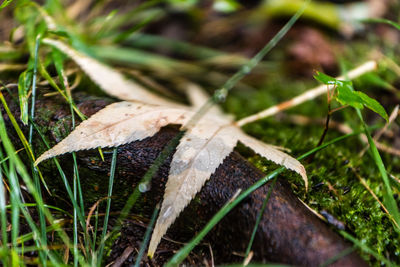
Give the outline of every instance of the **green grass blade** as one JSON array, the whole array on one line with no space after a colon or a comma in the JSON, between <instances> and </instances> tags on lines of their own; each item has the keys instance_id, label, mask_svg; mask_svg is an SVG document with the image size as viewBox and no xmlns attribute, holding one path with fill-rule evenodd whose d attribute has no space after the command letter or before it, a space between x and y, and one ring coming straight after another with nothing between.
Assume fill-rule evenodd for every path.
<instances>
[{"instance_id":1,"label":"green grass blade","mask_svg":"<svg viewBox=\"0 0 400 267\"><path fill-rule=\"evenodd\" d=\"M395 265L385 258L364 244L362 241L358 240L348 233L344 231L340 231L340 234L345 238L351 241L351 242L362 250L369 254L373 256L380 261L388 266L395 266Z\"/></svg>"},{"instance_id":2,"label":"green grass blade","mask_svg":"<svg viewBox=\"0 0 400 267\"><path fill-rule=\"evenodd\" d=\"M156 207L154 210L150 221L147 227L142 243L141 242L139 253L138 253L134 267L140 267L140 263L143 256L147 247L147 245L150 239L151 234L159 212L159 205L158 203Z\"/></svg>"},{"instance_id":3,"label":"green grass blade","mask_svg":"<svg viewBox=\"0 0 400 267\"><path fill-rule=\"evenodd\" d=\"M93 234L92 249L92 251L95 251L95 246L97 238L98 227L99 219L99 204L96 208L96 211L94 216L95 218L95 222Z\"/></svg>"},{"instance_id":4,"label":"green grass blade","mask_svg":"<svg viewBox=\"0 0 400 267\"><path fill-rule=\"evenodd\" d=\"M176 146L179 144L180 140L185 133L181 131L172 139L169 142L158 156L149 169L145 174L132 194L131 194L122 210L120 215L117 221L121 222L125 219L129 212L132 207L141 194L142 191L145 192L152 178L171 153L175 150Z\"/></svg>"},{"instance_id":5,"label":"green grass blade","mask_svg":"<svg viewBox=\"0 0 400 267\"><path fill-rule=\"evenodd\" d=\"M73 212L73 238L74 254L77 254L78 252L78 217L76 209L78 207L74 207ZM76 175L77 177L77 170L75 165L74 166L73 175L73 196L76 203L77 201L77 180ZM77 267L78 265L78 260L75 256L74 258L74 267ZM76 164L76 157L74 157L74 164L75 164Z\"/></svg>"},{"instance_id":6,"label":"green grass blade","mask_svg":"<svg viewBox=\"0 0 400 267\"><path fill-rule=\"evenodd\" d=\"M368 19L362 20L362 22L371 23L381 23L386 24L392 26L398 30L400 30L400 24L397 23L393 21L383 18L370 18Z\"/></svg>"},{"instance_id":7,"label":"green grass blade","mask_svg":"<svg viewBox=\"0 0 400 267\"><path fill-rule=\"evenodd\" d=\"M84 216L76 202L73 196L73 193L70 186L67 178L63 170L62 169L60 164L57 158L53 158L53 160L56 165L57 170L58 170L65 187L67 191L67 193L72 203L73 207L76 207L78 217L80 222L83 229L86 229L86 222ZM50 149L50 146L46 138L43 134L35 124L33 124L37 132L40 136L43 142L48 149Z\"/></svg>"},{"instance_id":8,"label":"green grass blade","mask_svg":"<svg viewBox=\"0 0 400 267\"><path fill-rule=\"evenodd\" d=\"M111 201L114 178L117 161L117 157L118 149L114 148L112 157L110 174L108 190L106 211L104 220L102 233L100 242L101 242L98 255L98 264L100 265L102 261L104 251L106 232L107 234L108 221L110 213Z\"/></svg>"},{"instance_id":9,"label":"green grass blade","mask_svg":"<svg viewBox=\"0 0 400 267\"><path fill-rule=\"evenodd\" d=\"M254 241L255 236L260 222L264 214L264 212L270 197L273 189L277 180L277 177L274 179L263 202L263 204L257 216L256 222L254 226L252 234L245 253L245 257L244 257L246 260L251 250L252 245Z\"/></svg>"},{"instance_id":10,"label":"green grass blade","mask_svg":"<svg viewBox=\"0 0 400 267\"><path fill-rule=\"evenodd\" d=\"M23 133L18 124L15 118L11 112L7 104L3 95L0 90L0 99L3 104L4 108L6 111L14 128L24 147L28 155L32 162L36 161L31 147ZM46 189L49 194L51 194L45 181L44 180L43 176L41 173L39 168L36 168L43 185Z\"/></svg>"},{"instance_id":11,"label":"green grass blade","mask_svg":"<svg viewBox=\"0 0 400 267\"><path fill-rule=\"evenodd\" d=\"M17 239L17 243L23 243L32 240L36 239L35 238L36 233L34 232L30 232L32 233L23 234L25 235L20 235ZM61 227L64 224L60 223L57 222L53 224L46 227L45 229L45 233L47 233L55 230ZM48 247L46 246L39 246L39 248L42 247L46 249ZM42 251L43 251L43 249L39 250Z\"/></svg>"},{"instance_id":12,"label":"green grass blade","mask_svg":"<svg viewBox=\"0 0 400 267\"><path fill-rule=\"evenodd\" d=\"M8 243L7 230L7 226L6 207L6 202L5 198L6 194L4 186L3 177L3 172L0 168L0 212L1 228L2 244L3 248L7 248L6 244Z\"/></svg>"},{"instance_id":13,"label":"green grass blade","mask_svg":"<svg viewBox=\"0 0 400 267\"><path fill-rule=\"evenodd\" d=\"M350 247L342 251L336 255L332 257L318 267L328 267L330 266L337 261L353 252L356 248L355 246L351 247Z\"/></svg>"},{"instance_id":14,"label":"green grass blade","mask_svg":"<svg viewBox=\"0 0 400 267\"><path fill-rule=\"evenodd\" d=\"M34 54L34 64L33 68L32 85L32 91L31 108L30 115L32 119L33 122L35 118L35 110L36 94L36 90L37 70L38 60L39 54L38 56L40 41L41 43L41 37L39 34L36 39L35 49ZM33 128L33 127L34 126L30 125L29 130L29 136L28 138L30 146L32 144Z\"/></svg>"},{"instance_id":15,"label":"green grass blade","mask_svg":"<svg viewBox=\"0 0 400 267\"><path fill-rule=\"evenodd\" d=\"M78 218L77 209L79 208L82 214L85 214L84 209L84 205L79 175L78 167L76 159L76 153L74 152L72 153L73 161L73 196L76 203L78 203L78 193L79 195L79 207L74 206L73 215L73 243L75 254L79 253L78 252ZM63 59L60 52L54 49L53 50L52 55L53 61L55 66L62 86L67 95L70 108L72 123L72 127L71 131L75 129L75 116L73 106L73 100L69 88L65 88L68 86L68 81L65 81L66 77L63 65ZM78 265L78 261L77 257L74 257L74 266L77 267ZM89 249L90 248L86 247L86 254L89 254ZM89 237L85 234L84 237L86 239Z\"/></svg>"},{"instance_id":16,"label":"green grass blade","mask_svg":"<svg viewBox=\"0 0 400 267\"><path fill-rule=\"evenodd\" d=\"M68 97L65 93L57 84L50 75L47 71L43 64L39 60L39 69L40 73L49 83L52 87L58 91L63 98L68 102L69 101ZM72 106L77 115L79 116L81 120L85 120L86 118L86 116L78 109L74 103L71 103Z\"/></svg>"},{"instance_id":17,"label":"green grass blade","mask_svg":"<svg viewBox=\"0 0 400 267\"><path fill-rule=\"evenodd\" d=\"M32 81L32 92L30 116L34 122L35 114L36 90L37 66L38 58L38 54L41 36L39 34L36 39L34 55L34 61ZM39 177L38 170L31 161L31 167L35 185L37 191L40 198L42 197L40 182ZM41 209L38 209L39 217L40 228L42 236L46 236L46 224L45 217ZM44 267L46 267L48 250L42 250L38 252ZM29 134L28 138L29 146L32 147L33 127L32 123L29 126ZM45 243L40 245L46 248L47 246L47 241L45 237L44 240ZM28 115L26 119L28 122Z\"/></svg>"},{"instance_id":18,"label":"green grass blade","mask_svg":"<svg viewBox=\"0 0 400 267\"><path fill-rule=\"evenodd\" d=\"M215 103L219 103L224 102L229 92L236 84L253 70L256 66L271 49L275 47L277 43L281 40L302 14L306 8L310 0L306 0L302 6L272 39L251 59L243 66L232 76L230 77L220 89L216 90L214 94L196 113L181 129L188 129L192 128L195 124Z\"/></svg>"},{"instance_id":19,"label":"green grass blade","mask_svg":"<svg viewBox=\"0 0 400 267\"><path fill-rule=\"evenodd\" d=\"M58 207L52 205L44 204L44 208L45 207L48 209L50 209L58 211L72 218L73 217L69 212ZM23 203L22 205L25 207L38 207L38 204L36 203ZM11 207L11 205L6 205L5 207L6 209L10 209Z\"/></svg>"},{"instance_id":20,"label":"green grass blade","mask_svg":"<svg viewBox=\"0 0 400 267\"><path fill-rule=\"evenodd\" d=\"M368 139L369 147L370 151L374 161L377 166L382 178L384 185L384 194L383 192L384 203L390 214L393 218L395 222L395 229L400 230L400 215L399 208L394 198L393 193L387 173L383 162L379 152L363 118L360 110L356 109L357 114L359 118L362 123L365 133Z\"/></svg>"},{"instance_id":21,"label":"green grass blade","mask_svg":"<svg viewBox=\"0 0 400 267\"><path fill-rule=\"evenodd\" d=\"M161 44L164 49L169 49L176 53L183 55L194 57L198 59L205 59L214 57L225 56L229 55L216 49L209 48L201 46L194 45L183 41L172 39L167 38L162 36L142 33L137 33L129 38L123 43L134 47L143 49L156 48ZM248 61L248 58L242 57L244 63Z\"/></svg>"},{"instance_id":22,"label":"green grass blade","mask_svg":"<svg viewBox=\"0 0 400 267\"><path fill-rule=\"evenodd\" d=\"M157 12L155 12L149 16L147 16L141 21L132 27L130 29L119 34L111 41L114 43L119 43L123 41L133 34L133 33L137 32L141 29L143 28L150 23L159 18L162 13L163 15L163 11L161 10L154 10Z\"/></svg>"},{"instance_id":23,"label":"green grass blade","mask_svg":"<svg viewBox=\"0 0 400 267\"><path fill-rule=\"evenodd\" d=\"M12 217L15 216L16 212L15 210L17 206L24 217L29 226L35 234L36 238L35 242L39 248L44 243L43 239L47 237L42 236L26 207L21 203L19 196L22 196L20 189L17 173L23 178L25 184L28 188L30 192L37 202L38 206L43 209L44 213L49 216L48 217L51 222L54 221L51 216L47 209L44 208L43 201L38 195L36 189L25 168L23 164L15 154L15 150L9 139L7 135L6 129L2 114L0 113L0 137L2 141L4 147L7 153L10 157L10 166L9 173L8 177L10 182L10 186L12 189L10 193L12 198L11 205L12 213ZM12 224L13 228L16 227L15 233L12 233L12 239L13 247L18 246L16 244L18 236L16 236L19 226L16 221L16 219L12 218ZM53 253L49 252L49 256L51 260L53 260L55 265L58 266L57 261Z\"/></svg>"},{"instance_id":24,"label":"green grass blade","mask_svg":"<svg viewBox=\"0 0 400 267\"><path fill-rule=\"evenodd\" d=\"M4 0L0 6L0 11L9 5L13 0Z\"/></svg>"},{"instance_id":25,"label":"green grass blade","mask_svg":"<svg viewBox=\"0 0 400 267\"><path fill-rule=\"evenodd\" d=\"M36 202L37 207L42 209L50 225L54 225L57 226L54 219L44 203L43 204L43 199L39 197L35 187L26 170L23 163L17 156L11 142L6 134L6 130L3 118L0 112L0 138L1 138L10 158L15 164L17 170L20 176L23 180L29 191L34 198ZM43 243L40 239L47 238L42 236L40 232L37 228L35 223L32 219L28 211L25 209L24 204L21 203L19 207L33 232L36 232L35 236ZM65 244L71 248L69 239L65 232L60 228L58 227L55 229ZM48 256L52 262L56 266L60 266L60 262L56 260L56 258L50 250ZM79 262L81 266L87 266L83 260L82 256L79 254L74 256L78 257ZM72 254L75 252L71 250Z\"/></svg>"},{"instance_id":26,"label":"green grass blade","mask_svg":"<svg viewBox=\"0 0 400 267\"><path fill-rule=\"evenodd\" d=\"M19 203L20 201L19 196L20 198L19 189L20 187L17 176L15 172L15 167L13 163L10 163L9 172L8 183L9 181L11 191L10 192L11 214L11 223L12 227L11 232L11 242L14 250L15 249L17 248L17 239L19 235L19 223L20 225L19 218L20 214Z\"/></svg>"},{"instance_id":27,"label":"green grass blade","mask_svg":"<svg viewBox=\"0 0 400 267\"><path fill-rule=\"evenodd\" d=\"M201 231L187 244L181 249L170 259L166 265L168 267L174 266L178 266L189 254L193 249L206 235L218 222L245 198L249 195L254 191L272 179L285 170L285 168L281 167L270 173L255 183L239 195L238 197L224 205L213 217ZM298 160L303 159L316 152L328 146L341 141L349 137L356 135L360 133L352 133L334 139L324 144L309 151L298 158Z\"/></svg>"}]
</instances>

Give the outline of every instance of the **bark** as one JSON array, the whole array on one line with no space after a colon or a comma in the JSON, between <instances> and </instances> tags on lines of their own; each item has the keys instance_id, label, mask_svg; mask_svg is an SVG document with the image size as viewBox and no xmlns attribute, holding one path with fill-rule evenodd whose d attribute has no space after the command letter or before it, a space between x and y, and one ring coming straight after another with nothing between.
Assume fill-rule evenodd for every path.
<instances>
[{"instance_id":1,"label":"bark","mask_svg":"<svg viewBox=\"0 0 400 267\"><path fill-rule=\"evenodd\" d=\"M350 247L342 238L314 215L294 196L285 182L284 177L280 177L274 187L271 196L257 232L253 248L255 262L276 262L304 266L318 266L337 254ZM168 236L176 240L187 241L226 203L239 188L245 189L265 175L249 163L236 152L232 152L210 179L168 232ZM223 263L241 260L232 253L244 253L250 237L258 212L271 185L267 184L256 191L227 215L206 238L212 245L216 263ZM163 148L177 133L177 127L166 127L153 137L118 147L118 157L112 204L113 210L118 210L124 205L127 198ZM90 206L96 201L107 194L111 155L111 149L104 149L105 161L99 160L98 151L94 149L77 153L80 177L85 198L85 205ZM37 115L35 120L41 130L53 145L67 135L71 128L71 118L69 106L60 97L39 97L36 104ZM162 199L165 184L168 174L171 157L169 157L152 180L150 191L146 192L131 212L150 218L155 205ZM58 205L68 205L67 197L57 170L52 160L49 160L39 166L52 190L53 196L46 201L54 201L56 195ZM90 96L77 93L74 97L78 106L83 113L89 116L110 103L111 99ZM332 266L364 266L367 264L355 253L351 253L335 262ZM72 158L70 154L59 157L67 177L72 177ZM38 155L46 149L38 134L34 134L34 150ZM3 109L2 112L11 136L17 145L18 139ZM18 119L19 113L17 103L7 96L9 106ZM156 253L155 260L164 261L162 253ZM141 240L142 236L135 236L134 240ZM136 233L142 235L144 231L136 231Z\"/></svg>"}]
</instances>

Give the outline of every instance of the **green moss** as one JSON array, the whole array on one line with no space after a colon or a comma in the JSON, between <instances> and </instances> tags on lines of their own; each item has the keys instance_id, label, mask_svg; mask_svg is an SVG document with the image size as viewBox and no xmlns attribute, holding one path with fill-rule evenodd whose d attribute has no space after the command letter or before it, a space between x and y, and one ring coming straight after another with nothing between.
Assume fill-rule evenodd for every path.
<instances>
[{"instance_id":1,"label":"green moss","mask_svg":"<svg viewBox=\"0 0 400 267\"><path fill-rule=\"evenodd\" d=\"M356 136L339 143L335 144L317 153L309 164L306 159L302 161L306 168L309 177L310 189L306 193L300 176L287 170L281 177L289 181L295 194L308 204L312 208L318 212L325 211L332 215L346 226L346 230L381 255L399 264L400 242L400 235L394 229L390 220L378 203L360 182L355 173L367 180L369 186L381 200L383 187L381 178L374 162L367 153L360 159L358 155L363 146ZM300 126L270 118L244 127L248 133L266 142L291 149L291 155L298 156L315 147L323 131L323 126L315 125ZM244 153L255 166L266 173L276 168L276 165L257 155ZM392 161L392 157L383 155L388 170L393 169L397 161ZM363 257L375 266L381 265L373 257L364 253ZM329 130L326 141L341 135L334 130ZM323 118L326 112L320 106L311 114L318 115ZM306 113L306 107L298 108ZM342 112L352 112L350 109ZM346 117L352 117L348 113Z\"/></svg>"}]
</instances>

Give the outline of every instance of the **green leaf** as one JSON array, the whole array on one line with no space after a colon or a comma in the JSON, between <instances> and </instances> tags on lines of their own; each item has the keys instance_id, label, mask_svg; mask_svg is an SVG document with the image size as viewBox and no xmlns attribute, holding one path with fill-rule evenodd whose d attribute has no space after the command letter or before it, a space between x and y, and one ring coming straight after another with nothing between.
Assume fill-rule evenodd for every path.
<instances>
[{"instance_id":1,"label":"green leaf","mask_svg":"<svg viewBox=\"0 0 400 267\"><path fill-rule=\"evenodd\" d=\"M350 81L339 80L335 78L325 74L317 71L317 75L314 75L314 78L319 81L327 85L333 85L339 87L347 87L352 90L352 82Z\"/></svg>"},{"instance_id":2,"label":"green leaf","mask_svg":"<svg viewBox=\"0 0 400 267\"><path fill-rule=\"evenodd\" d=\"M349 86L340 86L342 87L338 87L337 90L338 93L335 99L343 105L349 105L355 108L363 109L363 101L359 95L355 92L351 90Z\"/></svg>"},{"instance_id":3,"label":"green leaf","mask_svg":"<svg viewBox=\"0 0 400 267\"><path fill-rule=\"evenodd\" d=\"M338 80L333 77L330 76L323 73L317 71L316 74L315 76L314 74L314 78L324 84L331 85L337 85Z\"/></svg>"},{"instance_id":4,"label":"green leaf","mask_svg":"<svg viewBox=\"0 0 400 267\"><path fill-rule=\"evenodd\" d=\"M325 84L329 85L333 85L337 87L336 89L337 91L336 100L343 105L348 105L362 110L364 106L370 109L378 114L382 117L388 122L388 116L385 110L379 102L362 92L354 90L353 86L351 81L344 81L338 80L330 76L320 72L316 72L318 73L314 77L315 79Z\"/></svg>"},{"instance_id":5,"label":"green leaf","mask_svg":"<svg viewBox=\"0 0 400 267\"><path fill-rule=\"evenodd\" d=\"M368 108L375 112L385 119L387 122L388 120L388 115L382 105L376 100L370 97L364 93L359 91L354 92L362 99L364 105Z\"/></svg>"},{"instance_id":6,"label":"green leaf","mask_svg":"<svg viewBox=\"0 0 400 267\"><path fill-rule=\"evenodd\" d=\"M18 85L18 89L19 101L21 113L20 117L22 122L26 125L27 125L28 121L28 99L29 99L28 95L29 89L31 85L32 79L32 71L29 69L25 71L19 76Z\"/></svg>"},{"instance_id":7,"label":"green leaf","mask_svg":"<svg viewBox=\"0 0 400 267\"><path fill-rule=\"evenodd\" d=\"M13 0L4 0L0 6L0 10L1 10L8 6Z\"/></svg>"}]
</instances>

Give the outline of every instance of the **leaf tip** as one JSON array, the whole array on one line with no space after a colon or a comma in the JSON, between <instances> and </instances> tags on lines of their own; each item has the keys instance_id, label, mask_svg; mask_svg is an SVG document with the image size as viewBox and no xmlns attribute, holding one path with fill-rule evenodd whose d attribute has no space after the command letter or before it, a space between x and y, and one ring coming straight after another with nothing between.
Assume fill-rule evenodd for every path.
<instances>
[{"instance_id":1,"label":"leaf tip","mask_svg":"<svg viewBox=\"0 0 400 267\"><path fill-rule=\"evenodd\" d=\"M154 232L152 238L153 239L151 239L149 247L147 256L151 259L154 257L155 251L159 243L159 239L157 237L157 240L154 240Z\"/></svg>"},{"instance_id":2,"label":"leaf tip","mask_svg":"<svg viewBox=\"0 0 400 267\"><path fill-rule=\"evenodd\" d=\"M299 174L300 174L305 184L305 191L308 192L308 179L307 174L305 168L301 163L299 169Z\"/></svg>"},{"instance_id":3,"label":"leaf tip","mask_svg":"<svg viewBox=\"0 0 400 267\"><path fill-rule=\"evenodd\" d=\"M40 163L45 160L52 157L54 155L50 155L52 154L48 152L50 151L48 151L44 152L39 158L38 157L34 163L34 165L35 167L39 165L39 163Z\"/></svg>"}]
</instances>

